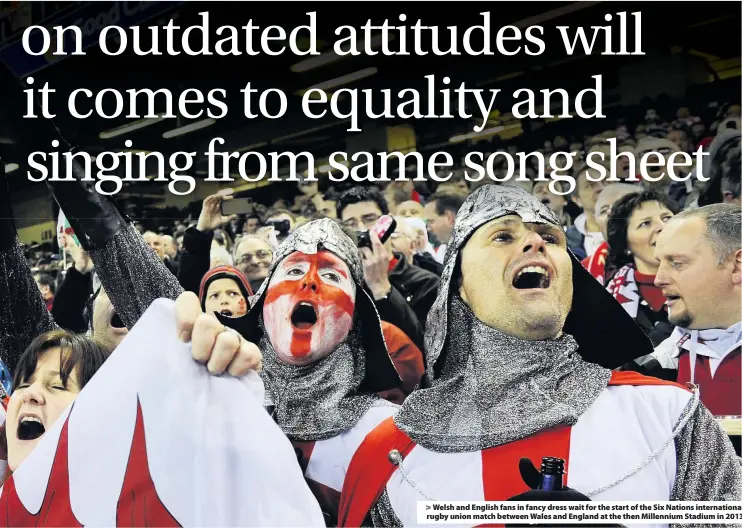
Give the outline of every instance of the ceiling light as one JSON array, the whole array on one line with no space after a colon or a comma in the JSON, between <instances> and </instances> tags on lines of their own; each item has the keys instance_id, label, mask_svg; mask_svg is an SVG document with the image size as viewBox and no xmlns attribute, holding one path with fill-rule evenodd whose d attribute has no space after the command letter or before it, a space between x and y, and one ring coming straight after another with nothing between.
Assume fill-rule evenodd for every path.
<instances>
[{"instance_id":1,"label":"ceiling light","mask_svg":"<svg viewBox=\"0 0 742 528\"><path fill-rule=\"evenodd\" d=\"M255 149L262 148L268 146L269 144L268 142L262 141L264 142L260 142L256 143L236 149L235 152L240 152L251 151Z\"/></svg>"},{"instance_id":2,"label":"ceiling light","mask_svg":"<svg viewBox=\"0 0 742 528\"><path fill-rule=\"evenodd\" d=\"M5 174L10 173L18 169L19 167L20 166L16 163L10 163L5 165Z\"/></svg>"},{"instance_id":3,"label":"ceiling light","mask_svg":"<svg viewBox=\"0 0 742 528\"><path fill-rule=\"evenodd\" d=\"M505 130L505 127L501 126L496 126L483 130L479 132L473 132L463 135L457 135L450 138L449 141L451 143L456 143L471 139L492 135Z\"/></svg>"},{"instance_id":4,"label":"ceiling light","mask_svg":"<svg viewBox=\"0 0 742 528\"><path fill-rule=\"evenodd\" d=\"M108 139L132 132L139 129L152 125L162 120L165 114L160 114L156 117L152 118L146 118L131 122L127 124L105 131L99 133L99 139Z\"/></svg>"},{"instance_id":5,"label":"ceiling light","mask_svg":"<svg viewBox=\"0 0 742 528\"><path fill-rule=\"evenodd\" d=\"M347 167L349 166L349 162L345 160L335 160L334 162L336 166L334 167L328 164L323 164L318 167L317 172L324 173L329 173L334 170L338 170L336 165L342 165Z\"/></svg>"},{"instance_id":6,"label":"ceiling light","mask_svg":"<svg viewBox=\"0 0 742 528\"><path fill-rule=\"evenodd\" d=\"M340 60L355 57L348 53L339 56L334 50L302 61L291 66L290 70L295 73L305 72L319 67L327 65ZM372 49L379 47L382 42L382 35L370 38L369 47ZM355 43L355 49L362 50L366 49L365 40L360 40ZM394 41L393 36L389 36L388 41Z\"/></svg>"},{"instance_id":7,"label":"ceiling light","mask_svg":"<svg viewBox=\"0 0 742 528\"><path fill-rule=\"evenodd\" d=\"M307 90L317 89L324 90L344 85L373 75L377 73L378 69L374 67L371 67L348 74L332 79L316 84L308 88Z\"/></svg>"},{"instance_id":8,"label":"ceiling light","mask_svg":"<svg viewBox=\"0 0 742 528\"><path fill-rule=\"evenodd\" d=\"M216 119L209 118L203 120L197 121L168 131L162 134L163 138L167 139L179 136L204 128L212 125L216 123Z\"/></svg>"}]
</instances>

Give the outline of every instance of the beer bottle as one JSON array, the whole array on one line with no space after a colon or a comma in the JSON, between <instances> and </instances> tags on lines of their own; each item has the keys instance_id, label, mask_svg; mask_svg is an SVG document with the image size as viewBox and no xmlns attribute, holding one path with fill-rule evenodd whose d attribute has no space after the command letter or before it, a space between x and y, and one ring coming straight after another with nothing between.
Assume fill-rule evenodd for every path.
<instances>
[{"instance_id":1,"label":"beer bottle","mask_svg":"<svg viewBox=\"0 0 742 528\"><path fill-rule=\"evenodd\" d=\"M541 477L538 489L546 491L560 491L564 488L563 479L565 461L562 459L554 457L542 457L541 473Z\"/></svg>"}]
</instances>

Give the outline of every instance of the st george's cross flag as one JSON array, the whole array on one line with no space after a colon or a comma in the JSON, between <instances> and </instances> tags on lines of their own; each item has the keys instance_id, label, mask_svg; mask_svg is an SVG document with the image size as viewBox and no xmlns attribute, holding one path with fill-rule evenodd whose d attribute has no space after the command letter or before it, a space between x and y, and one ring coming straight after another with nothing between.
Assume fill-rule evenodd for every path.
<instances>
[{"instance_id":1,"label":"st george's cross flag","mask_svg":"<svg viewBox=\"0 0 742 528\"><path fill-rule=\"evenodd\" d=\"M319 506L305 482L292 445L262 406L264 391L260 377L254 372L243 378L210 375L204 366L192 360L189 346L176 338L174 302L160 299L151 306L120 345L0 490L0 526L326 526Z\"/></svg>"}]
</instances>

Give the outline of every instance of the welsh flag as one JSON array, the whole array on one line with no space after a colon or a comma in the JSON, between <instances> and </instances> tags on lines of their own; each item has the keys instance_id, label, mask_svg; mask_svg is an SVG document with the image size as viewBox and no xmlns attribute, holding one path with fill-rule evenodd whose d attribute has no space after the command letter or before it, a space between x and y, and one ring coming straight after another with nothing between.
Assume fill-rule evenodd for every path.
<instances>
[{"instance_id":1,"label":"welsh flag","mask_svg":"<svg viewBox=\"0 0 742 528\"><path fill-rule=\"evenodd\" d=\"M64 247L61 239L62 235L70 236L74 239L75 243L79 246L80 242L78 238L74 232L62 210L60 208L57 229L57 239L59 247L62 248Z\"/></svg>"}]
</instances>

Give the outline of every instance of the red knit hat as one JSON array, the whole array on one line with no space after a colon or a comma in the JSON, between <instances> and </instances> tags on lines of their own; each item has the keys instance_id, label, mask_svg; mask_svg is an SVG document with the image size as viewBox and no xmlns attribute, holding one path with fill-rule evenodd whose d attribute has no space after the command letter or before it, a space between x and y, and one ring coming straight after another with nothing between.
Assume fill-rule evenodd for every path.
<instances>
[{"instance_id":1,"label":"red knit hat","mask_svg":"<svg viewBox=\"0 0 742 528\"><path fill-rule=\"evenodd\" d=\"M209 270L202 279L199 290L199 297L203 309L205 309L206 294L209 286L213 281L224 278L228 278L234 280L240 289L247 303L249 297L253 295L249 282L243 273L238 269L232 266L225 265L215 267Z\"/></svg>"}]
</instances>

